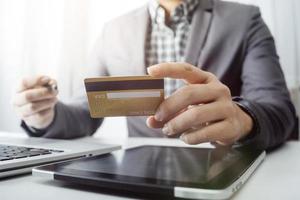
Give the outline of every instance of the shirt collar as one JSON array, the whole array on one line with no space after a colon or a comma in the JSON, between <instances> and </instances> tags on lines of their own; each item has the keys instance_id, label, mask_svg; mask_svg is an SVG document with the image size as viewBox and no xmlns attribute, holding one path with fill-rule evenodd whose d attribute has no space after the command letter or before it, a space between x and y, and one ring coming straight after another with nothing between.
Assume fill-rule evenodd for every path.
<instances>
[{"instance_id":1,"label":"shirt collar","mask_svg":"<svg viewBox=\"0 0 300 200\"><path fill-rule=\"evenodd\" d=\"M173 12L171 14L171 19L174 24L182 19L186 19L190 22L189 23L191 22L193 13L195 9L199 3L199 0L183 0L181 4L177 6ZM154 22L160 24L165 23L165 11L159 4L157 0L150 0L148 8L152 22Z\"/></svg>"}]
</instances>

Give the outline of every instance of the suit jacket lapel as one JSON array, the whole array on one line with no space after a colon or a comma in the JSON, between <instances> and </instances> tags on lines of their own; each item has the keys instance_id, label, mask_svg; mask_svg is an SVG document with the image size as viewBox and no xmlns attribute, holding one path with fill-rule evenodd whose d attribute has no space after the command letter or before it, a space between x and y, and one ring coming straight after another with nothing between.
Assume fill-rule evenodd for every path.
<instances>
[{"instance_id":1,"label":"suit jacket lapel","mask_svg":"<svg viewBox=\"0 0 300 200\"><path fill-rule=\"evenodd\" d=\"M201 52L201 51L204 46L210 26L212 20L212 16L213 0L201 0L198 7L195 11L192 22L191 27L190 34L188 40L186 52L185 61L196 66L202 64L198 62ZM137 75L141 75L146 73L145 58L145 48L147 33L148 29L150 25L150 17L148 11L148 6L145 6L137 12L134 16L129 26L132 31L132 37L128 39L128 47L129 54L133 58L131 63Z\"/></svg>"},{"instance_id":2,"label":"suit jacket lapel","mask_svg":"<svg viewBox=\"0 0 300 200\"><path fill-rule=\"evenodd\" d=\"M193 17L191 26L190 33L186 49L185 61L195 66L201 65L201 63L198 63L199 58L201 54L201 51L205 44L205 43L212 19L212 15L213 1L211 0L201 0L198 7L195 11Z\"/></svg>"},{"instance_id":3,"label":"suit jacket lapel","mask_svg":"<svg viewBox=\"0 0 300 200\"><path fill-rule=\"evenodd\" d=\"M150 21L150 19L147 6L144 6L143 8L136 13L129 27L132 31L132 35L131 40L129 38L128 43L129 50L128 48L128 50L132 58L131 64L134 69L136 73L136 75L142 75L146 73L145 60L145 46L147 33Z\"/></svg>"}]
</instances>

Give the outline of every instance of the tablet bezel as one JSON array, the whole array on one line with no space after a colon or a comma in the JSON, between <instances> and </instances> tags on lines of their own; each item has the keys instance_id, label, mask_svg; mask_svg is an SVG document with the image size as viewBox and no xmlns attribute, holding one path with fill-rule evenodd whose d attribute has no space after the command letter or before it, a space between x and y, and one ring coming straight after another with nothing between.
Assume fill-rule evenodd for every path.
<instances>
[{"instance_id":1,"label":"tablet bezel","mask_svg":"<svg viewBox=\"0 0 300 200\"><path fill-rule=\"evenodd\" d=\"M263 152L262 150L257 150L246 147L244 148L239 148L238 150L246 154L247 152L247 156L243 157L243 162L240 162L239 165L233 165L232 167L228 168L214 178L207 184L189 182L185 182L165 180L155 178L147 178L128 176L95 172L65 168L70 162L77 162L75 161L69 161L61 163L48 165L37 168L41 173L41 171L48 172L52 172L55 179L60 180L71 181L76 182L76 178L80 182L85 183L89 179L92 185L99 185L100 182L104 182L112 184L128 185L148 187L151 188L156 187L169 190L175 187L182 188L196 188L210 190L223 190L227 188L235 182L256 160ZM133 150L137 150L141 148L154 146L152 145L145 145L125 150L126 153ZM105 156L109 156L112 154L106 154L94 157L82 158L85 159L98 159ZM180 148L178 147L165 147L168 148Z\"/></svg>"}]
</instances>

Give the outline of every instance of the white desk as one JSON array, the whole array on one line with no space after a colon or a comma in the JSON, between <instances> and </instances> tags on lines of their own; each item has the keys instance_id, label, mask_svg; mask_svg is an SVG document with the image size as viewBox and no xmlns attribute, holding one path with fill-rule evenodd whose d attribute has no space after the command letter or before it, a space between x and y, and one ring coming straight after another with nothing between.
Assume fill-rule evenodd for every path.
<instances>
[{"instance_id":1,"label":"white desk","mask_svg":"<svg viewBox=\"0 0 300 200\"><path fill-rule=\"evenodd\" d=\"M300 199L300 142L289 142L279 149L273 152L268 154L266 159L248 181L233 198L235 200L257 200L261 199L266 200L289 200ZM0 180L0 200L7 200L26 199L34 200L47 199L51 200L55 199L72 200L78 199L83 200L103 199L107 200L116 199L135 199L131 197L119 196L112 194L100 192L96 189L91 189L88 187L76 186L65 183L54 181L49 181L42 178L34 177L30 175L25 175L23 176L13 177ZM162 139L131 138L123 145L129 147L145 144L183 145L182 142L174 139L168 140ZM101 140L94 138L90 138L94 140Z\"/></svg>"}]
</instances>

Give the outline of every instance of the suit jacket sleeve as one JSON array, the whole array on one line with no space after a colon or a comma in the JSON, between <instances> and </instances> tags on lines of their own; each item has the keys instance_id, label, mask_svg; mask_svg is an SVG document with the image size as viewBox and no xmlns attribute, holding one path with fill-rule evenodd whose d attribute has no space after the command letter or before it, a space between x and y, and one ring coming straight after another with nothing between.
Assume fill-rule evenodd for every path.
<instances>
[{"instance_id":1,"label":"suit jacket sleeve","mask_svg":"<svg viewBox=\"0 0 300 200\"><path fill-rule=\"evenodd\" d=\"M296 119L295 110L290 98L289 94L276 50L273 37L262 19L259 9L255 7L253 7L252 17L249 24L245 39L245 55L241 79L243 83L242 88L241 97L234 99L244 110L250 114L254 121L255 126L252 134L245 140L243 142L255 144L259 148L265 149L275 147L284 142L291 134L294 130Z\"/></svg>"},{"instance_id":2,"label":"suit jacket sleeve","mask_svg":"<svg viewBox=\"0 0 300 200\"><path fill-rule=\"evenodd\" d=\"M92 119L90 116L88 104L86 95L82 83L82 87L73 99L68 103L58 102L55 108L55 116L54 120L51 125L47 128L43 130L38 130L34 131L26 125L23 120L21 125L26 132L31 136L36 137L58 138L65 139L74 138L91 135L97 130L102 123L103 119ZM96 76L104 76L108 74L105 65L105 56L104 45L105 47L103 36L104 38L104 29L96 44L89 58L88 65L87 74L85 74L85 77Z\"/></svg>"}]
</instances>

